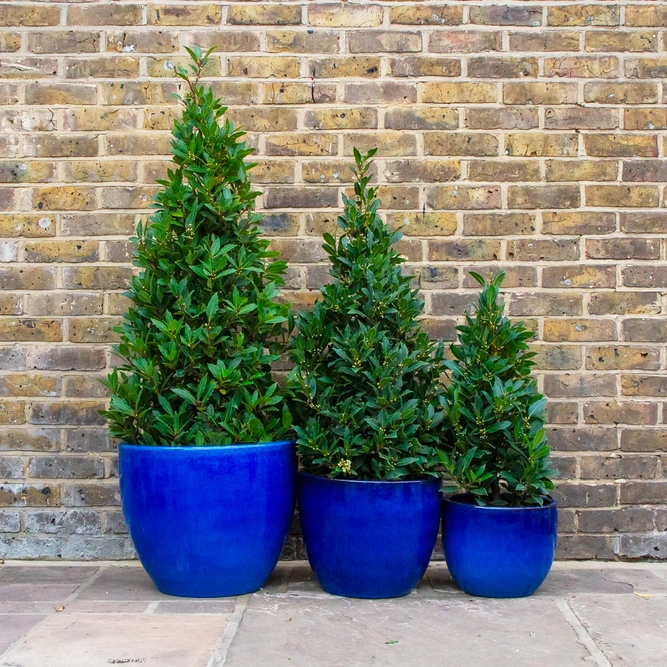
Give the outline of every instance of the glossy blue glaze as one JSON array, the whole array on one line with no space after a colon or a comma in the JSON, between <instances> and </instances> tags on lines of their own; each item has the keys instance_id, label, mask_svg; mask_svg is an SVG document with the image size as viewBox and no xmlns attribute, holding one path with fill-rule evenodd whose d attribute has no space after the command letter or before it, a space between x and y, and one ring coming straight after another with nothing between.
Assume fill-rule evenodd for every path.
<instances>
[{"instance_id":1,"label":"glossy blue glaze","mask_svg":"<svg viewBox=\"0 0 667 667\"><path fill-rule=\"evenodd\" d=\"M439 480L407 481L356 481L332 479L300 472L298 492L300 517L309 563L324 590L335 595L358 598L385 598L402 596L411 592L422 577L428 565L437 536L440 512Z\"/></svg>"},{"instance_id":2,"label":"glossy blue glaze","mask_svg":"<svg viewBox=\"0 0 667 667\"><path fill-rule=\"evenodd\" d=\"M284 544L294 509L296 478L296 458L294 444L288 441L245 445L192 447L169 447L134 445L119 445L120 484L123 513L140 560L159 590L170 595L193 597L231 596L252 592L263 586L276 564Z\"/></svg>"},{"instance_id":3,"label":"glossy blue glaze","mask_svg":"<svg viewBox=\"0 0 667 667\"><path fill-rule=\"evenodd\" d=\"M468 495L460 494L444 499L443 516L443 545L448 568L458 586L467 593L478 596L500 598L522 597L530 595L538 589L548 574L553 562L557 537L557 508L554 500L548 499L543 506L518 507L481 507L471 503Z\"/></svg>"}]
</instances>

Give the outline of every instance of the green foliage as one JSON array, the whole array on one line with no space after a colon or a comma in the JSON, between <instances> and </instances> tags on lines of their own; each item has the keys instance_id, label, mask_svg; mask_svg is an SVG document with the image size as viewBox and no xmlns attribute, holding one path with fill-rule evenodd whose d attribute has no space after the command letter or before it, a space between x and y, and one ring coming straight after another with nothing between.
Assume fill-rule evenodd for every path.
<instances>
[{"instance_id":1,"label":"green foliage","mask_svg":"<svg viewBox=\"0 0 667 667\"><path fill-rule=\"evenodd\" d=\"M133 302L119 331L121 341L115 350L126 362L103 382L111 392L110 409L104 413L114 435L129 443L169 445L203 445L271 441L285 436L292 424L283 393L271 377L271 363L277 360L286 343L283 329L289 310L275 301L286 263L272 259L278 254L268 250L268 242L258 237L258 216L252 212L257 193L252 191L246 171L253 166L244 161L252 152L241 139L244 135L227 120L220 122L227 109L198 81L209 54L196 47L189 52L193 61L188 72L180 67L176 74L187 83L182 120L174 122L172 146L174 170L170 170L152 206L157 209L147 226L138 224L135 264L143 270L132 281L127 295Z\"/></svg>"},{"instance_id":2,"label":"green foliage","mask_svg":"<svg viewBox=\"0 0 667 667\"><path fill-rule=\"evenodd\" d=\"M402 274L403 259L392 246L402 235L390 232L377 213L380 204L376 188L369 187L369 169L375 149L363 156L355 150L355 198L344 198L344 212L337 222L344 232L337 240L331 234L324 234L324 247L332 263L331 274L333 282L321 288L321 296L311 312L301 312L298 317L299 332L292 341L292 359L296 366L287 384L293 391L298 450L304 468L313 473L335 477L393 480L422 477L431 473L437 461L435 433L443 417L438 405L439 381L443 360L443 347L431 342L415 321L424 308L410 284L413 277Z\"/></svg>"},{"instance_id":3,"label":"green foliage","mask_svg":"<svg viewBox=\"0 0 667 667\"><path fill-rule=\"evenodd\" d=\"M441 400L448 416L446 423L446 443L439 455L448 474L459 487L472 494L480 505L541 505L553 484L549 478L558 472L549 468L549 449L544 428L544 409L547 401L538 393L535 381L531 375L534 353L528 351L528 342L534 335L521 323L512 324L504 315L504 305L498 302L499 289L504 277L502 273L487 283L479 274L470 273L483 286L475 316L466 315L467 324L459 327L459 343L450 346L455 360L445 362L452 376Z\"/></svg>"}]
</instances>

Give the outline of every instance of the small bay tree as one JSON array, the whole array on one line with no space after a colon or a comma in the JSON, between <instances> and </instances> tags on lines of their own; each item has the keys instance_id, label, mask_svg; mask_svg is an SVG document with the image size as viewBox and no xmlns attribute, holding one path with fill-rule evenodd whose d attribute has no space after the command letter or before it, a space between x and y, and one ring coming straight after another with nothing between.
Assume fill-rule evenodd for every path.
<instances>
[{"instance_id":1,"label":"small bay tree","mask_svg":"<svg viewBox=\"0 0 667 667\"><path fill-rule=\"evenodd\" d=\"M292 360L296 364L288 383L295 395L294 406L298 452L305 470L319 475L366 480L394 480L419 478L434 473L436 433L442 414L438 406L439 382L443 359L443 346L431 342L416 320L423 311L423 303L411 284L413 277L402 272L404 260L394 247L402 234L390 231L378 214L379 202L376 187L370 187L370 168L375 149L362 156L355 148L355 172L354 197L344 199L344 212L337 220L343 234L337 238L325 233L323 246L331 262L331 283L321 288L321 297L311 311L298 314L298 332L292 343Z\"/></svg>"},{"instance_id":2,"label":"small bay tree","mask_svg":"<svg viewBox=\"0 0 667 667\"><path fill-rule=\"evenodd\" d=\"M148 224L138 224L135 264L142 271L132 279L127 295L132 302L122 327L116 352L125 362L104 381L112 396L106 415L113 435L129 443L169 445L213 445L269 441L282 438L290 429L291 419L282 391L271 376L271 365L286 347L284 327L289 309L275 300L287 264L268 249L269 242L259 237L258 216L252 211L256 197L247 174L252 165L245 161L252 152L243 141L244 134L223 118L227 109L199 79L210 55L197 47L188 50L192 60L189 71L179 67L175 74L185 82L182 119L174 122L172 146L174 166L154 200L155 212Z\"/></svg>"}]
</instances>

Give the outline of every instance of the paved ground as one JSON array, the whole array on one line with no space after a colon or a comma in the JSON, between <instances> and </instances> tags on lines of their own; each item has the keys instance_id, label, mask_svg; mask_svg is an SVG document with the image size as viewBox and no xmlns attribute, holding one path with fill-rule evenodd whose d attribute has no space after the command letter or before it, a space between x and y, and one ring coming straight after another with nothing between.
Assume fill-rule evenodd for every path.
<instances>
[{"instance_id":1,"label":"paved ground","mask_svg":"<svg viewBox=\"0 0 667 667\"><path fill-rule=\"evenodd\" d=\"M306 563L281 564L265 589L253 595L230 599L196 600L167 597L157 592L141 568L134 564L32 564L8 562L0 566L0 667L106 667L110 665L139 665L143 667L345 667L539 667L610 666L667 667L667 564L557 563L543 587L531 598L516 600L490 600L469 597L457 590L443 564L433 564L418 590L408 597L386 601L364 601L333 597L321 592Z\"/></svg>"}]
</instances>

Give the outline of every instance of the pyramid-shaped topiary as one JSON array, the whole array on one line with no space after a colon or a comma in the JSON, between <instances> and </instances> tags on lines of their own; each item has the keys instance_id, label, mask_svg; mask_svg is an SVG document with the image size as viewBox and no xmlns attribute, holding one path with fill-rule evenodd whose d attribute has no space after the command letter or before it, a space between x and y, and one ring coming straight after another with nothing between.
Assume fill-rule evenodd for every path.
<instances>
[{"instance_id":1,"label":"pyramid-shaped topiary","mask_svg":"<svg viewBox=\"0 0 667 667\"><path fill-rule=\"evenodd\" d=\"M436 429L443 416L438 408L439 378L442 368L443 347L431 342L416 320L423 310L423 303L411 285L412 277L402 274L404 260L392 246L400 237L400 232L391 232L378 214L377 188L370 187L369 169L375 149L363 156L355 149L356 175L353 199L344 198L344 213L337 221L343 232L338 239L326 233L324 247L332 263L331 274L333 282L321 288L321 296L311 312L301 312L298 317L298 333L292 341L292 359L295 366L288 383L295 396L295 419L298 414L297 447L304 469L312 473L334 477L387 480L414 479L434 474Z\"/></svg>"},{"instance_id":2,"label":"pyramid-shaped topiary","mask_svg":"<svg viewBox=\"0 0 667 667\"><path fill-rule=\"evenodd\" d=\"M550 468L550 452L544 427L546 399L538 392L536 382L531 373L535 354L529 351L528 341L535 335L522 322L512 323L504 315L504 304L498 300L504 273L500 274L488 282L479 274L470 272L483 288L474 315L466 314L466 324L459 327L459 342L450 346L455 360L445 362L451 374L451 379L441 399L447 415L445 443L440 455L446 471L459 488L473 495L479 505L543 505L544 498L554 486L550 478L558 473Z\"/></svg>"},{"instance_id":3,"label":"pyramid-shaped topiary","mask_svg":"<svg viewBox=\"0 0 667 667\"><path fill-rule=\"evenodd\" d=\"M227 120L220 123L226 110L210 89L200 84L200 76L209 56L196 47L189 52L193 60L188 73L180 67L175 73L186 82L182 120L174 122L172 147L174 166L154 200L155 213L147 226L138 225L135 264L143 271L133 279L127 295L133 302L119 331L121 341L115 350L126 362L104 381L111 394L110 408L105 413L113 435L129 443L169 445L214 445L278 440L290 430L291 420L281 390L271 377L271 365L280 355L288 309L274 300L286 266L284 261L274 261L266 240L260 239L253 207L256 196L247 177L251 165L244 161L252 152L241 139L244 135Z\"/></svg>"}]
</instances>

